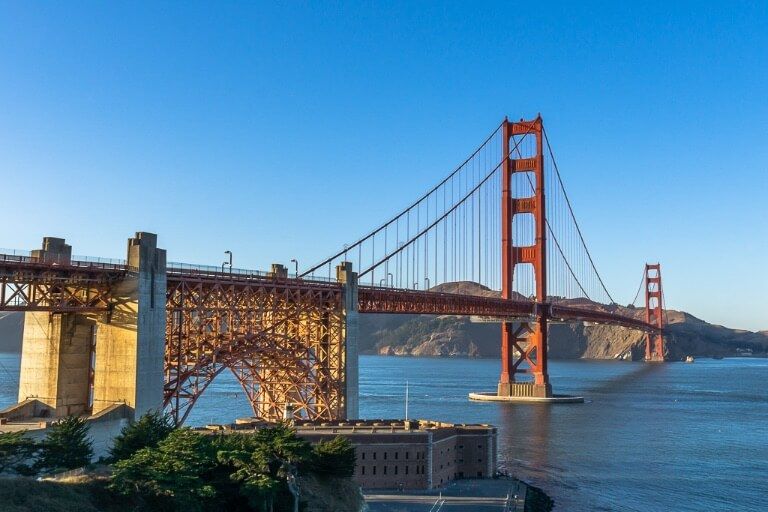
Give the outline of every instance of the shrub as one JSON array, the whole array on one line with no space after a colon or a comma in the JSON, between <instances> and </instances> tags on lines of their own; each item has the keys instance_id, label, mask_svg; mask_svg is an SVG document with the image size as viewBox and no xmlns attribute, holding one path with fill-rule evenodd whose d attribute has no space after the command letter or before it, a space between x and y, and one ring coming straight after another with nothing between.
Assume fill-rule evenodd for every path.
<instances>
[{"instance_id":1,"label":"shrub","mask_svg":"<svg viewBox=\"0 0 768 512\"><path fill-rule=\"evenodd\" d=\"M330 441L321 441L314 446L313 461L313 470L320 475L330 475L344 477L350 477L354 475L356 464L356 455L354 446L344 437L339 436Z\"/></svg>"},{"instance_id":2,"label":"shrub","mask_svg":"<svg viewBox=\"0 0 768 512\"><path fill-rule=\"evenodd\" d=\"M78 417L70 416L55 422L48 430L46 437L40 444L40 451L39 458L35 465L35 469L51 472L78 468L89 464L93 455L92 442L88 436L89 427L86 420Z\"/></svg>"},{"instance_id":3,"label":"shrub","mask_svg":"<svg viewBox=\"0 0 768 512\"><path fill-rule=\"evenodd\" d=\"M174 427L169 417L157 411L150 411L144 415L137 421L130 424L123 428L120 433L114 440L113 446L110 451L110 460L115 461L122 460L128 458L141 449L146 447L153 448L157 446L159 442L165 439L174 429Z\"/></svg>"},{"instance_id":4,"label":"shrub","mask_svg":"<svg viewBox=\"0 0 768 512\"><path fill-rule=\"evenodd\" d=\"M113 476L110 488L119 494L137 497L146 503L149 510L184 510L188 511L205 510L205 501L215 495L215 489L206 482L205 475L213 468L215 456L211 449L211 444L209 439L188 429L179 429L172 432L154 448L149 447L141 448L128 458L115 463Z\"/></svg>"},{"instance_id":5,"label":"shrub","mask_svg":"<svg viewBox=\"0 0 768 512\"><path fill-rule=\"evenodd\" d=\"M115 463L110 489L123 496L131 497L147 510L177 510L187 512L210 510L226 510L231 512L243 510L279 510L293 502L285 482L289 474L294 474L299 466L308 465L312 460L312 449L309 443L297 437L294 431L283 425L246 434L226 434L220 435L202 434L186 429L174 430L154 447L141 448L127 458Z\"/></svg>"},{"instance_id":6,"label":"shrub","mask_svg":"<svg viewBox=\"0 0 768 512\"><path fill-rule=\"evenodd\" d=\"M26 475L35 473L27 463L35 456L38 450L38 446L35 441L26 437L26 431L0 433L0 474L6 472L15 472L19 474Z\"/></svg>"}]
</instances>

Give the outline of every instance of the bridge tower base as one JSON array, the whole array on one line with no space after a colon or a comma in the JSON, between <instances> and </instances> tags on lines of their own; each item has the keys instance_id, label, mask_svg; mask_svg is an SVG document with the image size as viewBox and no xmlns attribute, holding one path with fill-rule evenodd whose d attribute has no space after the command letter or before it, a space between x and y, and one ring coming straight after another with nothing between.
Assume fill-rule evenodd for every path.
<instances>
[{"instance_id":1,"label":"bridge tower base","mask_svg":"<svg viewBox=\"0 0 768 512\"><path fill-rule=\"evenodd\" d=\"M664 362L666 355L665 341L663 335L664 321L663 298L660 264L655 264L646 264L645 269L645 291L646 313L645 319L648 324L654 325L658 328L656 332L646 334L646 339L645 362Z\"/></svg>"},{"instance_id":2,"label":"bridge tower base","mask_svg":"<svg viewBox=\"0 0 768 512\"><path fill-rule=\"evenodd\" d=\"M42 404L44 412L38 412L54 418L72 415L96 414L116 404L126 404L136 416L162 406L164 344L165 340L165 251L156 248L156 234L138 233L128 241L127 272L124 279L112 285L110 296L112 301L111 311L101 314L32 312L25 313L18 401L36 400ZM31 256L42 262L54 262L67 266L71 261L71 248L63 239L44 238L43 249L34 251Z\"/></svg>"},{"instance_id":3,"label":"bridge tower base","mask_svg":"<svg viewBox=\"0 0 768 512\"><path fill-rule=\"evenodd\" d=\"M516 269L524 265L532 266L536 285L535 293L537 305L535 319L516 325L508 321L502 324L501 343L501 372L497 392L499 397L525 397L546 398L553 397L547 369L548 314L547 301L545 190L543 144L543 123L540 116L530 121L510 122L506 119L502 126L502 212L501 254L502 274L502 298L511 300L515 295L513 284ZM534 221L533 246L516 245L513 239L513 222L518 215L530 215ZM526 174L533 189L533 195L524 196L513 189L513 175L519 173ZM535 154L526 157L519 150L519 141L526 137L533 137L535 142ZM516 376L532 375L533 381L518 382Z\"/></svg>"},{"instance_id":4,"label":"bridge tower base","mask_svg":"<svg viewBox=\"0 0 768 512\"><path fill-rule=\"evenodd\" d=\"M336 268L338 281L344 285L343 325L344 357L345 405L345 413L346 419L359 419L359 365L358 342L359 319L358 304L358 274L352 270L351 262L344 262Z\"/></svg>"},{"instance_id":5,"label":"bridge tower base","mask_svg":"<svg viewBox=\"0 0 768 512\"><path fill-rule=\"evenodd\" d=\"M583 402L583 398L554 395L549 381L547 365L549 307L547 289L545 177L544 173L543 122L539 115L535 120L512 122L505 119L502 125L502 139L501 258L502 298L512 300L517 294L513 287L515 269L523 265L532 266L535 283L535 294L536 306L533 318L520 322L506 321L502 323L501 336L501 371L496 393L471 393L469 399L487 401L524 402ZM513 221L517 215L530 215L534 221L534 243L530 245L515 245L513 238ZM533 188L533 195L523 196L517 191L513 191L513 176L517 173L527 174L529 183ZM518 148L524 137L533 137L535 144L535 154L526 157ZM522 377L532 380L517 380Z\"/></svg>"}]
</instances>

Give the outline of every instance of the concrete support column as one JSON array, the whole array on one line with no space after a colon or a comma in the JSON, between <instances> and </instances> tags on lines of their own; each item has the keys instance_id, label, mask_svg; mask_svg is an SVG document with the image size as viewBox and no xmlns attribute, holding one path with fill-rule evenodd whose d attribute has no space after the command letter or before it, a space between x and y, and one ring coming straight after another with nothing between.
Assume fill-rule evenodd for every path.
<instances>
[{"instance_id":1,"label":"concrete support column","mask_svg":"<svg viewBox=\"0 0 768 512\"><path fill-rule=\"evenodd\" d=\"M345 361L346 407L346 419L359 419L359 373L358 350L358 274L352 271L352 262L342 262L336 268L337 280L344 286L344 319Z\"/></svg>"},{"instance_id":2,"label":"concrete support column","mask_svg":"<svg viewBox=\"0 0 768 512\"><path fill-rule=\"evenodd\" d=\"M68 264L71 262L72 247L65 243L65 239L53 237L43 237L42 249L30 251L32 258L39 262L51 263Z\"/></svg>"},{"instance_id":3,"label":"concrete support column","mask_svg":"<svg viewBox=\"0 0 768 512\"><path fill-rule=\"evenodd\" d=\"M71 313L63 314L53 314L46 312L25 312L18 401L22 402L29 398L35 398L52 409L51 414L55 417L87 413L89 408L89 374L94 322L83 315ZM70 264L72 248L62 238L44 237L41 249L32 251L32 257L38 262Z\"/></svg>"},{"instance_id":4,"label":"concrete support column","mask_svg":"<svg viewBox=\"0 0 768 512\"><path fill-rule=\"evenodd\" d=\"M109 313L102 316L96 327L95 372L94 383L94 414L116 403L124 403L133 409L136 418L151 409L159 410L162 406L164 381L164 355L166 316L166 251L157 247L157 235L140 231L136 236L128 240L127 259L130 270L128 277L113 288L114 309Z\"/></svg>"},{"instance_id":5,"label":"concrete support column","mask_svg":"<svg viewBox=\"0 0 768 512\"><path fill-rule=\"evenodd\" d=\"M25 317L18 401L34 398L52 408L52 416L57 417L83 414L89 412L89 379L94 323L83 315L69 313L52 315L46 312L26 312Z\"/></svg>"}]
</instances>

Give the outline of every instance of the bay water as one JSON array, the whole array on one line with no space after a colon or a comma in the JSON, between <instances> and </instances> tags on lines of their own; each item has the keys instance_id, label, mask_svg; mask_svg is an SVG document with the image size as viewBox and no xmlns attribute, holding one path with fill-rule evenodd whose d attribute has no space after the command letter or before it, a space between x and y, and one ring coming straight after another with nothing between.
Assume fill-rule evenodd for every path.
<instances>
[{"instance_id":1,"label":"bay water","mask_svg":"<svg viewBox=\"0 0 768 512\"><path fill-rule=\"evenodd\" d=\"M405 413L405 384L409 385L409 416L453 422L490 423L499 427L499 461L502 469L545 490L556 502L556 510L637 511L768 511L768 359L746 358L715 360L701 359L692 364L681 363L652 364L606 361L551 361L551 379L555 392L585 396L585 404L531 405L469 402L468 392L494 390L499 370L499 360L360 356L360 413L363 418L402 418ZM230 374L222 374L198 401L188 420L188 424L225 423L252 413L239 385ZM16 402L20 358L17 354L0 354L0 408Z\"/></svg>"}]
</instances>

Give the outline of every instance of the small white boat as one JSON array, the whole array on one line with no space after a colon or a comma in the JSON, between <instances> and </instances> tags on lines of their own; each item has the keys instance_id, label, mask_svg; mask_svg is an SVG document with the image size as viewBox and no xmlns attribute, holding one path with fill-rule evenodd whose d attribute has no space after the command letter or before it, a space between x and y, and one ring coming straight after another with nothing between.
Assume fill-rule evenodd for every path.
<instances>
[{"instance_id":1,"label":"small white boat","mask_svg":"<svg viewBox=\"0 0 768 512\"><path fill-rule=\"evenodd\" d=\"M688 363L692 363L695 361L694 356L690 355L688 355L687 357L686 355L685 362Z\"/></svg>"}]
</instances>

